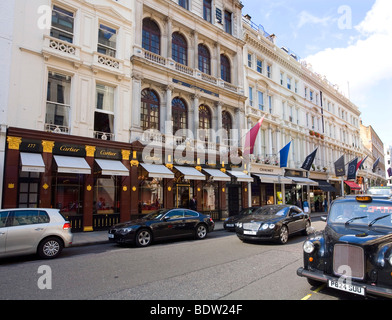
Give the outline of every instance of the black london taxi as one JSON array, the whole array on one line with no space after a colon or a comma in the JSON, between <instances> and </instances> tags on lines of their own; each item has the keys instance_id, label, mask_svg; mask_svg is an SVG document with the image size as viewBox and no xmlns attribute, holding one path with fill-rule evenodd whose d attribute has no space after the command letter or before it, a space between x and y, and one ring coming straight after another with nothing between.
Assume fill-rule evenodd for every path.
<instances>
[{"instance_id":1,"label":"black london taxi","mask_svg":"<svg viewBox=\"0 0 392 320\"><path fill-rule=\"evenodd\" d=\"M388 199L374 198L370 195L359 195L339 198L332 203L326 220L327 224L324 230L313 234L304 242L303 249L304 267L297 269L297 276L306 277L310 285L315 286L325 282L328 287L363 296L375 296L392 298L392 201Z\"/></svg>"}]
</instances>

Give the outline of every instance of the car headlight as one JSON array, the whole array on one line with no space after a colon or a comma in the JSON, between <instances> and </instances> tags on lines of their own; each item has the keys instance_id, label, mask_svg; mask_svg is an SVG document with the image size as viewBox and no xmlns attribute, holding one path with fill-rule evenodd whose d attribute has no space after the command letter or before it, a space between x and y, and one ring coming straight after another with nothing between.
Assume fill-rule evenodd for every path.
<instances>
[{"instance_id":1,"label":"car headlight","mask_svg":"<svg viewBox=\"0 0 392 320\"><path fill-rule=\"evenodd\" d=\"M390 264L391 266L392 264L392 254L391 254L388 260Z\"/></svg>"},{"instance_id":2,"label":"car headlight","mask_svg":"<svg viewBox=\"0 0 392 320\"><path fill-rule=\"evenodd\" d=\"M237 222L236 225L238 228L242 228L242 223L241 222Z\"/></svg>"},{"instance_id":3,"label":"car headlight","mask_svg":"<svg viewBox=\"0 0 392 320\"><path fill-rule=\"evenodd\" d=\"M303 249L305 253L309 254L313 252L315 248L314 244L311 241L307 240L303 245Z\"/></svg>"},{"instance_id":4,"label":"car headlight","mask_svg":"<svg viewBox=\"0 0 392 320\"><path fill-rule=\"evenodd\" d=\"M268 228L269 226L269 229L274 229L275 228L275 224L269 224Z\"/></svg>"},{"instance_id":5,"label":"car headlight","mask_svg":"<svg viewBox=\"0 0 392 320\"><path fill-rule=\"evenodd\" d=\"M268 224L263 224L261 227L262 230L267 230L268 228Z\"/></svg>"}]
</instances>

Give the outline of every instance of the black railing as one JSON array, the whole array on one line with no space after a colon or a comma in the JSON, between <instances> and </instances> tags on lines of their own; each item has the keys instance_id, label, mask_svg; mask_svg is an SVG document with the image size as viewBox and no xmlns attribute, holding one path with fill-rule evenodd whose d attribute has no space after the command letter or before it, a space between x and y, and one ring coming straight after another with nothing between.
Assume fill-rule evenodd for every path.
<instances>
[{"instance_id":1,"label":"black railing","mask_svg":"<svg viewBox=\"0 0 392 320\"><path fill-rule=\"evenodd\" d=\"M95 231L106 230L110 228L111 226L120 222L120 214L94 214L93 217L93 230ZM69 216L65 218L71 223L71 227L73 232L79 232L83 231L83 217L82 215L78 216Z\"/></svg>"}]
</instances>

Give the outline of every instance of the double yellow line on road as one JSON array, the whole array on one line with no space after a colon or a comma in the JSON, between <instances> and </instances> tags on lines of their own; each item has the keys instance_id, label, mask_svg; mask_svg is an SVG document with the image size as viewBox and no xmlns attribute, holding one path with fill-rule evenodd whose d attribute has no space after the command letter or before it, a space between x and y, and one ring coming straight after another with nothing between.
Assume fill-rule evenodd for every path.
<instances>
[{"instance_id":1,"label":"double yellow line on road","mask_svg":"<svg viewBox=\"0 0 392 320\"><path fill-rule=\"evenodd\" d=\"M315 289L317 290L312 291L313 293L317 293L321 291L321 290L325 288L326 284L321 285L319 288ZM313 294L308 294L308 295L301 299L302 300L308 300L312 295Z\"/></svg>"}]
</instances>

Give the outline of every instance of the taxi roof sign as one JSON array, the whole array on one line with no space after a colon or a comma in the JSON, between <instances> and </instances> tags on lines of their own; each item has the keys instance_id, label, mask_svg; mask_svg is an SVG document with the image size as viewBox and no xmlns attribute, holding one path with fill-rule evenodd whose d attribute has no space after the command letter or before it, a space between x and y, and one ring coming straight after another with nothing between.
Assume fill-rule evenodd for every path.
<instances>
[{"instance_id":1,"label":"taxi roof sign","mask_svg":"<svg viewBox=\"0 0 392 320\"><path fill-rule=\"evenodd\" d=\"M356 196L356 200L360 202L372 202L372 200L373 200L371 196L365 195L367 196L362 195L360 196Z\"/></svg>"}]
</instances>

